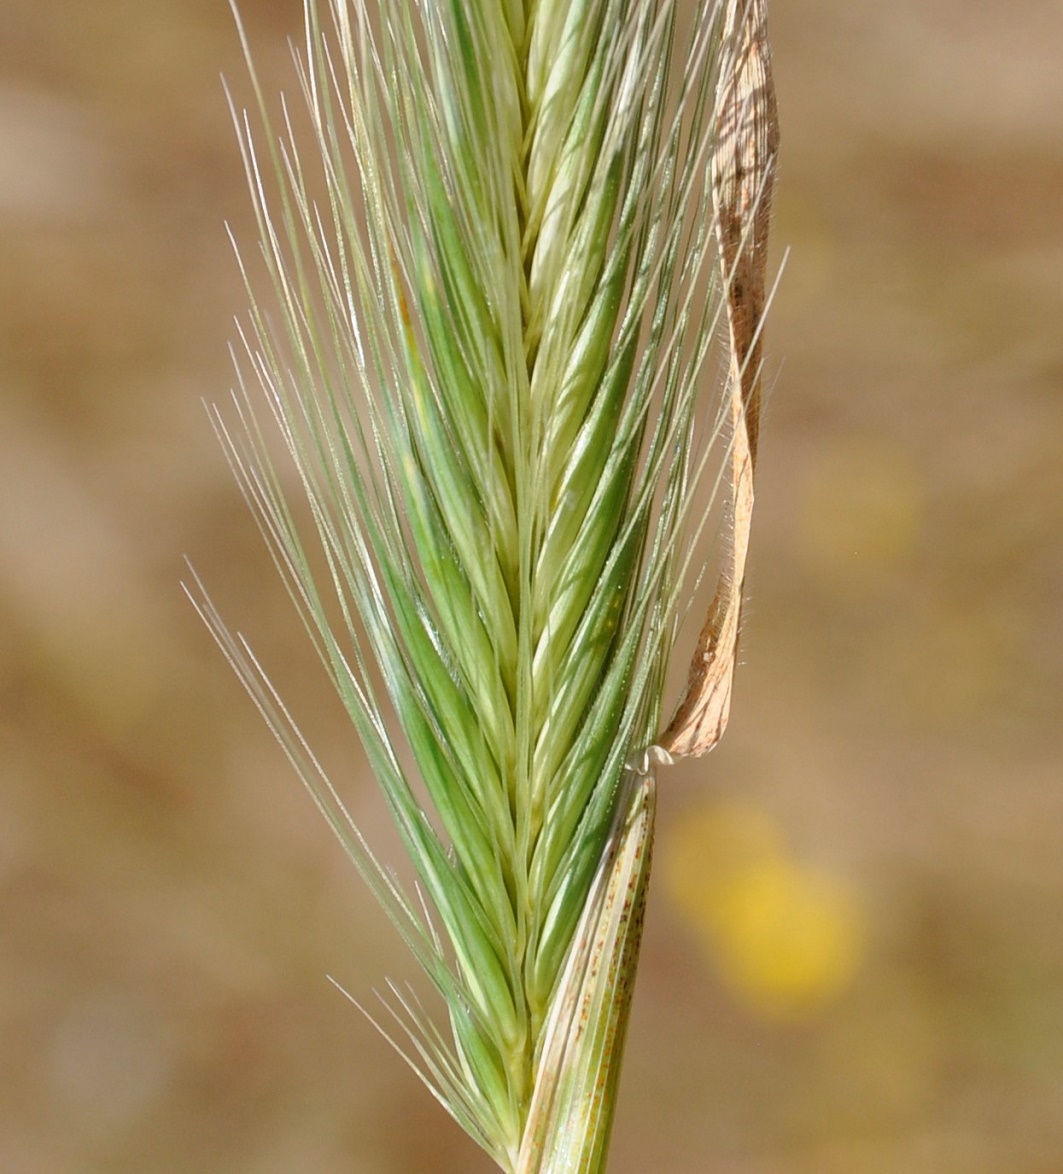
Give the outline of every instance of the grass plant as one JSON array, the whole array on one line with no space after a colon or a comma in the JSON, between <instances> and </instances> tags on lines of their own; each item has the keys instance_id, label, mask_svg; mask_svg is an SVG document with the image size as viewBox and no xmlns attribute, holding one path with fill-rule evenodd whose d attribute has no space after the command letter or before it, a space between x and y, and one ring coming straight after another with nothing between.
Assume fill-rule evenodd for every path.
<instances>
[{"instance_id":1,"label":"grass plant","mask_svg":"<svg viewBox=\"0 0 1063 1174\"><path fill-rule=\"evenodd\" d=\"M666 667L702 555L694 553L711 483L727 473L747 402L741 378L721 395L713 349L729 309L711 178L721 97L735 62L723 0L436 0L307 0L304 48L295 54L301 106L271 105L252 69L256 116L234 108L262 249L242 263L251 306L237 346L238 389L214 423L294 604L362 742L417 875L412 893L378 862L255 656L198 590L198 605L316 802L443 1001L443 1017L429 1013L409 987L390 984L381 1026L453 1117L505 1171L596 1172L604 1167L649 870Z\"/></svg>"}]
</instances>

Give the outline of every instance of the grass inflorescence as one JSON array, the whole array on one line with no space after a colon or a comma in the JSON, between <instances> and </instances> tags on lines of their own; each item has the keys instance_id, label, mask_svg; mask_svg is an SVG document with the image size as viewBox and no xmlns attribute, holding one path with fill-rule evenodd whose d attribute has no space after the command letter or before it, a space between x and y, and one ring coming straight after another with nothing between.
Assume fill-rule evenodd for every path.
<instances>
[{"instance_id":1,"label":"grass inflorescence","mask_svg":"<svg viewBox=\"0 0 1063 1174\"><path fill-rule=\"evenodd\" d=\"M359 735L417 874L413 896L379 865L250 649L203 599L199 606L329 822L442 998L448 1019L440 1025L405 988L391 987L392 1036L449 1112L505 1170L592 1171L603 1168L652 840L654 744L704 475L722 411L709 358L721 319L711 167L725 28L721 2L699 0L686 12L673 0L403 0L370 8L368 0L307 0L304 49L295 55L302 109L272 108L254 74L256 119L233 107L261 240L260 258L241 261L252 309L240 335L234 403L214 416L232 466L303 621ZM311 521L301 526L276 454L279 439Z\"/></svg>"}]
</instances>

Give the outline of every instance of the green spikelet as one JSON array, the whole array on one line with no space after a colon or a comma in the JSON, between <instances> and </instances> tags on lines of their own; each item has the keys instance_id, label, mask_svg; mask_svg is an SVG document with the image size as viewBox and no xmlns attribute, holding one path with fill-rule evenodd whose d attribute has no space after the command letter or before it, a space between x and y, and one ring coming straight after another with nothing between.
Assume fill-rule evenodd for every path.
<instances>
[{"instance_id":1,"label":"green spikelet","mask_svg":"<svg viewBox=\"0 0 1063 1174\"><path fill-rule=\"evenodd\" d=\"M376 861L252 653L200 595L200 608L331 825L444 1001L447 1023L437 1024L411 995L393 987L391 1032L416 1070L459 1124L507 1171L601 1171L604 1162L649 868L654 806L653 774L630 767L661 727L662 687L689 556L689 522L716 429L701 400L720 302L712 294L716 249L709 177L721 20L715 0L699 0L681 32L675 0L396 0L371 9L368 0L308 0L298 74L305 111L273 113L255 79L261 133L235 110L261 240L261 258L243 266L252 310L240 343L238 392L215 424L293 601L358 732L416 871L419 894L412 900ZM275 459L279 440L313 522L300 530Z\"/></svg>"}]
</instances>

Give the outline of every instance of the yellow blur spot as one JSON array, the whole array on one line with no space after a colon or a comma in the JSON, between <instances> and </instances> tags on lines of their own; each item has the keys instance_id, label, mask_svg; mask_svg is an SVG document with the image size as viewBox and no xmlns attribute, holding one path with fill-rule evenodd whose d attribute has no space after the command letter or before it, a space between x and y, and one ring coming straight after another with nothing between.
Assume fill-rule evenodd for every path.
<instances>
[{"instance_id":1,"label":"yellow blur spot","mask_svg":"<svg viewBox=\"0 0 1063 1174\"><path fill-rule=\"evenodd\" d=\"M707 807L692 817L662 849L665 887L702 943L724 981L750 1009L769 1018L796 1019L820 1009L844 991L858 970L864 951L864 917L858 900L843 878L799 864L787 857L779 830L765 814L750 806L730 804Z\"/></svg>"}]
</instances>

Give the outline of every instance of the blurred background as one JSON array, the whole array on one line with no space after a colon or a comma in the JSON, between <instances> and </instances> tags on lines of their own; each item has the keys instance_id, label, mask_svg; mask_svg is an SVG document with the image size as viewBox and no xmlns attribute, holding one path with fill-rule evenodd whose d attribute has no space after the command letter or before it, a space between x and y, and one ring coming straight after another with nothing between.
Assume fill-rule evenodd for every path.
<instances>
[{"instance_id":1,"label":"blurred background","mask_svg":"<svg viewBox=\"0 0 1063 1174\"><path fill-rule=\"evenodd\" d=\"M618 1174L1056 1174L1063 1169L1063 353L1063 7L1055 0L803 0L771 13L784 143L773 240L792 249L768 333L776 386L766 419L743 656L730 732L712 757L664 775L656 875L610 1170ZM367 1000L384 975L410 976L409 963L179 590L188 553L227 616L252 638L370 834L391 850L385 820L353 737L321 680L215 443L200 400L225 398L231 380L226 347L245 302L222 222L252 241L248 204L219 74L248 96L237 38L224 0L0 1L0 1171L22 1174L110 1171L406 1174L487 1171L487 1164L325 975ZM266 88L293 88L285 37L300 33L298 0L242 0Z\"/></svg>"}]
</instances>

